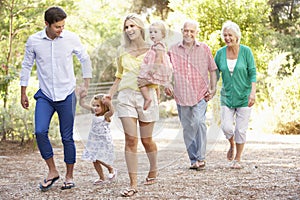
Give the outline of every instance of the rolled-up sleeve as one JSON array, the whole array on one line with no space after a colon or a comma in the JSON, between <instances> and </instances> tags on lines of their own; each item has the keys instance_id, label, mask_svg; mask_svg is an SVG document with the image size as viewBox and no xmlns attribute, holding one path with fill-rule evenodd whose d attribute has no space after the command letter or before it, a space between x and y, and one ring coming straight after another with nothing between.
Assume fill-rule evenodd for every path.
<instances>
[{"instance_id":1,"label":"rolled-up sleeve","mask_svg":"<svg viewBox=\"0 0 300 200\"><path fill-rule=\"evenodd\" d=\"M25 55L22 64L22 68L20 74L20 85L23 86L28 86L28 81L29 83L30 76L32 69L32 67L34 63L35 58L35 54L33 48L30 36L26 43L25 48Z\"/></svg>"},{"instance_id":2,"label":"rolled-up sleeve","mask_svg":"<svg viewBox=\"0 0 300 200\"><path fill-rule=\"evenodd\" d=\"M82 74L83 78L92 78L92 70L91 61L89 57L85 60L83 61L81 61L82 70Z\"/></svg>"},{"instance_id":3,"label":"rolled-up sleeve","mask_svg":"<svg viewBox=\"0 0 300 200\"><path fill-rule=\"evenodd\" d=\"M91 62L90 57L87 52L85 47L82 45L78 36L75 36L76 47L74 51L74 53L77 57L81 64L82 70L82 74L83 78L92 78L92 66Z\"/></svg>"}]
</instances>

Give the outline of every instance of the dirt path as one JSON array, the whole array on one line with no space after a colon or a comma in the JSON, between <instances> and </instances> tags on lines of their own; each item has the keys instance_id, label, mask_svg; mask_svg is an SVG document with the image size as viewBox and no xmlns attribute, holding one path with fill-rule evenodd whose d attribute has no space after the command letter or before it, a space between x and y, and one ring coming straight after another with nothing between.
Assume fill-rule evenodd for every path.
<instances>
[{"instance_id":1,"label":"dirt path","mask_svg":"<svg viewBox=\"0 0 300 200\"><path fill-rule=\"evenodd\" d=\"M199 171L188 170L189 164L180 129L173 124L171 128L162 126L157 128L155 137L159 150L158 156L159 166L159 178L157 184L149 186L142 185L147 173L148 163L143 149L139 143L139 172L138 177L139 183L139 190L134 199L258 199L289 199L293 200L300 199L300 136L286 136L250 133L248 135L248 140L243 158L243 170L231 170L226 160L227 143L220 134L212 135L214 130L209 131L210 135L207 148L207 166L205 170ZM33 151L18 149L17 145L0 143L0 199L123 199L120 195L121 189L125 188L129 182L124 161L124 154L123 150L124 142L118 128L117 122L113 128L116 157L115 166L119 172L117 180L113 183L102 186L95 186L91 183L97 178L92 164L80 159L84 146L84 141L80 140L76 142L77 146L77 162L75 166L75 179L76 187L71 190L63 191L59 189L63 181L63 177L48 192L42 193L38 188L38 183L47 175L47 169L37 150ZM61 177L65 174L62 149L59 145L55 150L55 158ZM77 121L79 137L85 137L82 131L89 123L85 121L80 119Z\"/></svg>"}]
</instances>

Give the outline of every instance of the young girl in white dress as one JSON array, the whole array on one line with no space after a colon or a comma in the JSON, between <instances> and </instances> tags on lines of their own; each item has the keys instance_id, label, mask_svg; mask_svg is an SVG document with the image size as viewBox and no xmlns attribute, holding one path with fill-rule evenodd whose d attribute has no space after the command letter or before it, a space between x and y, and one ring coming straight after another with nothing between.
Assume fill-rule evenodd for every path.
<instances>
[{"instance_id":1,"label":"young girl in white dress","mask_svg":"<svg viewBox=\"0 0 300 200\"><path fill-rule=\"evenodd\" d=\"M164 87L171 88L172 70L172 66L169 57L167 53L166 46L162 41L166 36L166 28L163 21L156 21L150 25L149 30L150 39L154 42L145 56L143 62L141 66L140 71L138 78L138 85L144 98L144 111L151 105L152 100L149 95L148 86L154 85L163 85ZM159 87L156 91L159 98Z\"/></svg>"},{"instance_id":2,"label":"young girl in white dress","mask_svg":"<svg viewBox=\"0 0 300 200\"><path fill-rule=\"evenodd\" d=\"M114 112L114 109L109 97L104 96L103 94L99 94L94 96L89 104L85 104L84 99L86 93L81 90L79 104L84 108L90 111L94 114L86 146L82 156L82 160L92 161L95 169L100 177L94 181L94 185L100 185L112 180L116 178L117 174L117 170L112 167L113 162L115 157L114 152L112 137L110 133L110 129L109 125L111 120L110 119ZM103 171L102 166L106 167L109 173L107 179L104 175Z\"/></svg>"}]
</instances>

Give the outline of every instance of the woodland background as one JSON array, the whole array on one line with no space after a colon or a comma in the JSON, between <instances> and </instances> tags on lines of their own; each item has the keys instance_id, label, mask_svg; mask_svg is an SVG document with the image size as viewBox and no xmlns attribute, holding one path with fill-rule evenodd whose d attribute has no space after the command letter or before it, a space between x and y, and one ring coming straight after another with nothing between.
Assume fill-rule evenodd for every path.
<instances>
[{"instance_id":1,"label":"woodland background","mask_svg":"<svg viewBox=\"0 0 300 200\"><path fill-rule=\"evenodd\" d=\"M131 12L136 12L142 16L147 26L154 20L161 19L165 21L169 28L168 42L169 46L174 42L180 40L180 29L184 19L191 18L199 22L201 30L198 36L198 40L207 43L211 48L214 56L217 49L224 45L220 37L220 32L223 22L230 20L234 21L240 26L242 33L241 43L250 47L254 53L258 74L257 93L253 116L253 126L264 132L284 134L300 134L300 41L300 0L201 0L197 1L181 0L133 0L122 1L112 0L68 0L64 1L58 0L0 0L0 136L1 140L17 141L23 144L28 141L32 141L34 137L33 133L34 127L33 121L34 107L34 101L32 97L38 87L35 70L32 71L32 78L27 90L31 105L29 110L25 110L21 107L20 100L19 74L24 53L25 43L28 37L44 27L43 15L45 10L50 6L55 5L63 7L68 15L65 28L77 33L87 48L93 62L93 76L92 83L109 82L114 80L116 52L117 48L120 44L120 39L124 17ZM51 130L53 139L59 137L57 116L53 116L56 119L52 121ZM78 84L82 83L79 62L75 59L75 69L78 79ZM212 110L218 110L219 102L219 96L208 107ZM163 108L161 116L168 117L173 114ZM218 115L215 111L214 117L218 120ZM165 102L173 100L164 98ZM81 109L77 109L79 115Z\"/></svg>"}]
</instances>

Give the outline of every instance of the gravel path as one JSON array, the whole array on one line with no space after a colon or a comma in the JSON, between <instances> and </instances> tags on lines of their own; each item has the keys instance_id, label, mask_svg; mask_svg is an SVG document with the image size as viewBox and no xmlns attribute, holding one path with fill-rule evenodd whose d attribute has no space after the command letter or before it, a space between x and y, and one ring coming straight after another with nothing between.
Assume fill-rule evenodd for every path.
<instances>
[{"instance_id":1,"label":"gravel path","mask_svg":"<svg viewBox=\"0 0 300 200\"><path fill-rule=\"evenodd\" d=\"M144 151L140 143L138 148L139 160L139 168L138 179L140 183L137 194L132 199L231 199L270 199L274 200L289 199L293 200L300 199L300 136L288 136L268 134L259 134L252 131L248 133L248 141L243 156L243 169L239 170L230 169L226 160L227 143L216 127L208 130L207 167L202 171L188 170L189 163L183 142L180 127L176 121L171 123L165 121L157 125L155 132L155 138L159 149L158 156L159 174L157 184L146 186L142 184L147 174L148 164ZM119 173L116 181L102 186L93 186L93 181L97 178L92 163L87 162L80 159L84 146L86 131L89 127L88 116L77 117L76 128L77 161L74 174L76 187L70 190L59 190L63 182L63 177L47 192L41 192L38 188L38 184L47 174L47 169L37 150L22 149L15 144L0 142L0 199L127 199L120 196L120 191L128 186L128 177L124 160L124 141L118 122L112 123L112 129L116 156L115 165ZM62 148L59 144L55 149L55 160L61 176L65 173Z\"/></svg>"}]
</instances>

